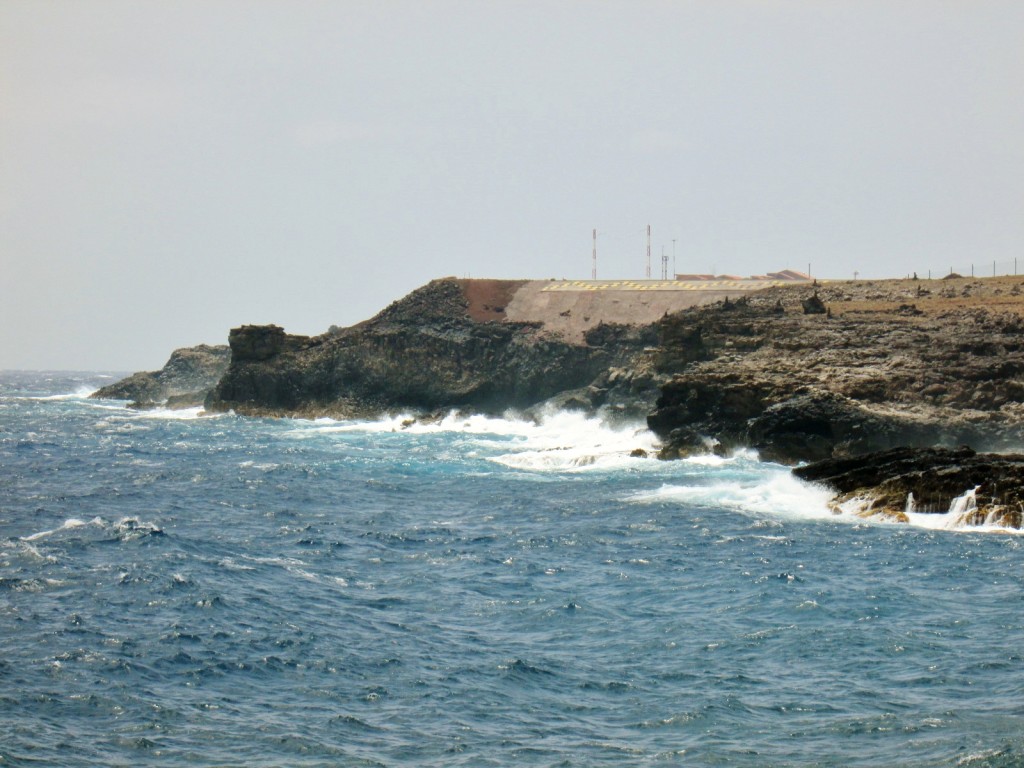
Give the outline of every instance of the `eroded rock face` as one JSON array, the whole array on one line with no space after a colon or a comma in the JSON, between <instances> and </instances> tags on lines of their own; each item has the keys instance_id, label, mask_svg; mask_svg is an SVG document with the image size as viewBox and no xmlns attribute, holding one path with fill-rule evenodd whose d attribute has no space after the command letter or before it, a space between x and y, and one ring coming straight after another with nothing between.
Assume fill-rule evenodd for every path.
<instances>
[{"instance_id":1,"label":"eroded rock face","mask_svg":"<svg viewBox=\"0 0 1024 768\"><path fill-rule=\"evenodd\" d=\"M163 405L171 407L191 407L202 404L207 394L228 368L231 352L227 345L200 345L174 351L168 361L160 371L135 373L127 378L103 388L92 394L93 398L131 400L136 407Z\"/></svg>"},{"instance_id":2,"label":"eroded rock face","mask_svg":"<svg viewBox=\"0 0 1024 768\"><path fill-rule=\"evenodd\" d=\"M594 329L592 342L574 343L544 332L539 323L508 322L491 308L490 313L472 312L466 282L448 278L432 282L391 305L371 320L318 337L289 336L276 326L239 328L231 331L232 365L206 401L208 410L235 410L240 413L366 417L397 410L428 412L445 408L463 408L489 413L531 406L562 392L586 387L613 366L628 364L654 336L633 329L610 327ZM573 400L574 406L599 405L601 397L586 390ZM490 292L502 299L500 286L489 286Z\"/></svg>"},{"instance_id":3,"label":"eroded rock face","mask_svg":"<svg viewBox=\"0 0 1024 768\"><path fill-rule=\"evenodd\" d=\"M247 325L232 329L229 334L229 344L233 359L240 361L258 361L270 359L282 352L288 342L288 338L283 328L275 325L257 326Z\"/></svg>"},{"instance_id":4,"label":"eroded rock face","mask_svg":"<svg viewBox=\"0 0 1024 768\"><path fill-rule=\"evenodd\" d=\"M764 458L789 463L882 450L902 445L924 446L969 444L992 451L1020 447L1024 413L1024 327L1017 313L980 302L969 308L940 305L918 286L879 296L862 287L859 295L847 286L818 287L819 297L831 307L843 307L844 290L858 302L853 308L827 315L803 313L801 289L772 289L731 304L689 309L663 319L656 363L659 374L669 376L647 423L665 442L662 457L685 455L695 444L694 434L714 441L723 452L742 446L756 448ZM914 311L907 311L906 297L915 296Z\"/></svg>"},{"instance_id":5,"label":"eroded rock face","mask_svg":"<svg viewBox=\"0 0 1024 768\"><path fill-rule=\"evenodd\" d=\"M793 473L803 480L825 485L836 493L832 503L834 509L850 508L862 515L880 515L896 520L906 520L906 512L948 513L956 499L965 499L958 523L970 525L990 524L1021 528L1024 505L1024 454L979 454L970 448L902 448L839 459L830 459L793 469Z\"/></svg>"}]
</instances>

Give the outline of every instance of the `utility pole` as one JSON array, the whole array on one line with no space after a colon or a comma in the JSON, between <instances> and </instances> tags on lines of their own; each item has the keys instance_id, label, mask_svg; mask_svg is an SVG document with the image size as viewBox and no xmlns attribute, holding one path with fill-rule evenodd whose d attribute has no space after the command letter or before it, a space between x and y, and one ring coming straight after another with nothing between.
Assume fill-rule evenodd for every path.
<instances>
[{"instance_id":1,"label":"utility pole","mask_svg":"<svg viewBox=\"0 0 1024 768\"><path fill-rule=\"evenodd\" d=\"M595 227L593 230L593 240L592 263L592 279L597 280L597 231Z\"/></svg>"},{"instance_id":2,"label":"utility pole","mask_svg":"<svg viewBox=\"0 0 1024 768\"><path fill-rule=\"evenodd\" d=\"M662 261L661 278L663 280L668 280L668 256L665 249L665 247L663 244L662 250L661 263Z\"/></svg>"},{"instance_id":3,"label":"utility pole","mask_svg":"<svg viewBox=\"0 0 1024 768\"><path fill-rule=\"evenodd\" d=\"M673 238L672 241L673 248L672 249L672 270L673 278L674 280L677 273L676 260L676 250L675 246L676 242L676 238Z\"/></svg>"}]
</instances>

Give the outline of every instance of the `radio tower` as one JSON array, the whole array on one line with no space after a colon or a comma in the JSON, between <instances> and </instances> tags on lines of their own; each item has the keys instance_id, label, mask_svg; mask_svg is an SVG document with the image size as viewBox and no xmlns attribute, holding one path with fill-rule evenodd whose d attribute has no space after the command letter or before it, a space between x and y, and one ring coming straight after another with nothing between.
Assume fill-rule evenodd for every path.
<instances>
[{"instance_id":1,"label":"radio tower","mask_svg":"<svg viewBox=\"0 0 1024 768\"><path fill-rule=\"evenodd\" d=\"M592 264L592 279L597 280L597 231L595 227L593 230L593 241Z\"/></svg>"},{"instance_id":2,"label":"radio tower","mask_svg":"<svg viewBox=\"0 0 1024 768\"><path fill-rule=\"evenodd\" d=\"M651 227L648 223L647 228L646 261L646 278L651 279Z\"/></svg>"},{"instance_id":3,"label":"radio tower","mask_svg":"<svg viewBox=\"0 0 1024 768\"><path fill-rule=\"evenodd\" d=\"M661 259L662 266L661 273L661 280L668 280L668 256L665 249L665 247L663 244Z\"/></svg>"}]
</instances>

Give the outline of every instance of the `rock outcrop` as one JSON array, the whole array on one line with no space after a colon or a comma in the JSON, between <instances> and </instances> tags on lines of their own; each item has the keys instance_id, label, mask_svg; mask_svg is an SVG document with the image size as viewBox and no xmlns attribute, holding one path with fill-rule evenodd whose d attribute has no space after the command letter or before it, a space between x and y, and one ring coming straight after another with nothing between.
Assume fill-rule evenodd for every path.
<instances>
[{"instance_id":1,"label":"rock outcrop","mask_svg":"<svg viewBox=\"0 0 1024 768\"><path fill-rule=\"evenodd\" d=\"M396 302L370 320L317 337L290 336L277 326L244 326L230 331L231 365L205 402L209 411L233 410L242 414L365 417L402 410L428 412L438 409L464 408L482 412L500 412L510 408L525 408L570 390L578 390L579 404L594 407L607 403L614 384L611 369L629 367L657 335L652 328L599 325L588 330L580 342L546 332L541 323L509 321L504 315L504 304L520 281L470 281L448 278L436 280ZM657 390L653 382L645 389L635 378L620 385L644 393L642 411L649 409Z\"/></svg>"},{"instance_id":2,"label":"rock outcrop","mask_svg":"<svg viewBox=\"0 0 1024 768\"><path fill-rule=\"evenodd\" d=\"M669 378L647 423L664 441L663 458L671 458L701 449L709 439L725 452L741 446L757 448L763 458L790 463L853 455L905 445L918 446L969 444L983 450L1006 450L1021 447L1024 410L1024 322L1019 314L1021 303L1008 301L1007 279L997 283L948 280L938 297L915 280L766 290L739 301L685 310L663 319L656 371ZM827 305L829 312L805 314L803 302L815 297Z\"/></svg>"},{"instance_id":3,"label":"rock outcrop","mask_svg":"<svg viewBox=\"0 0 1024 768\"><path fill-rule=\"evenodd\" d=\"M133 407L145 408L163 405L174 408L192 407L202 405L207 395L228 368L231 353L227 345L200 345L175 350L161 370L153 372L139 372L93 393L92 398L130 400Z\"/></svg>"},{"instance_id":4,"label":"rock outcrop","mask_svg":"<svg viewBox=\"0 0 1024 768\"><path fill-rule=\"evenodd\" d=\"M908 512L950 513L956 518L950 522L955 525L995 525L1021 529L1024 510L1024 454L979 454L968 447L953 448L903 448L840 459L830 459L793 469L793 473L803 480L822 484L836 493L831 505L835 511L852 512L864 516L881 516L906 523Z\"/></svg>"}]
</instances>

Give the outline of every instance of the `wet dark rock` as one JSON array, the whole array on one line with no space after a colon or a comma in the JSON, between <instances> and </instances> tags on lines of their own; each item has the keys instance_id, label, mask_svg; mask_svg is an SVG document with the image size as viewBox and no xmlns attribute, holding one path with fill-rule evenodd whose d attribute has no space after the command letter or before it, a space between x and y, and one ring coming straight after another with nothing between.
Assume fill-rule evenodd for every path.
<instances>
[{"instance_id":1,"label":"wet dark rock","mask_svg":"<svg viewBox=\"0 0 1024 768\"><path fill-rule=\"evenodd\" d=\"M897 520L906 520L906 512L948 513L956 499L961 499L960 524L978 525L987 523L1020 529L1024 507L1024 454L979 454L968 446L954 448L912 448L904 447L847 458L826 460L793 469L793 474L803 480L824 485L836 493L832 503L837 510L844 505L863 515L881 515Z\"/></svg>"},{"instance_id":2,"label":"wet dark rock","mask_svg":"<svg viewBox=\"0 0 1024 768\"><path fill-rule=\"evenodd\" d=\"M690 456L707 454L715 445L695 430L687 427L679 427L671 431L668 439L658 453L658 459L667 460L685 458Z\"/></svg>"},{"instance_id":3,"label":"wet dark rock","mask_svg":"<svg viewBox=\"0 0 1024 768\"><path fill-rule=\"evenodd\" d=\"M191 407L201 405L206 395L228 368L231 352L227 345L199 345L194 347L179 349L173 352L168 361L160 371L136 373L120 381L102 388L93 394L92 398L130 400L134 408L146 408L165 404L169 407Z\"/></svg>"},{"instance_id":4,"label":"wet dark rock","mask_svg":"<svg viewBox=\"0 0 1024 768\"><path fill-rule=\"evenodd\" d=\"M744 441L765 459L785 463L804 460L816 461L836 455L850 455L885 449L906 443L909 438L931 443L937 436L934 431L919 427L909 420L879 417L849 398L829 391L815 390L771 405L747 423ZM923 429L926 434L917 434Z\"/></svg>"}]
</instances>

